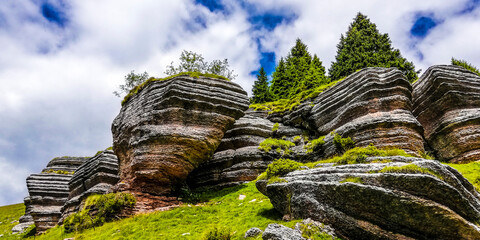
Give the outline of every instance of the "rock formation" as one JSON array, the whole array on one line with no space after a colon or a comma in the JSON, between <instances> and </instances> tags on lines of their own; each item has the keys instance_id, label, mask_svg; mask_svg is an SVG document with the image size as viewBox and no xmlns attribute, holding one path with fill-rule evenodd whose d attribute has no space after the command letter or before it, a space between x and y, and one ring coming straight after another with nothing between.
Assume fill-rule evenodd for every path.
<instances>
[{"instance_id":1,"label":"rock formation","mask_svg":"<svg viewBox=\"0 0 480 240\"><path fill-rule=\"evenodd\" d=\"M392 158L385 157L381 159L397 162L382 163L356 164L316 168L307 170L294 171L284 176L285 181L268 184L266 180L257 182L258 189L264 194L269 197L274 207L288 218L310 218L331 225L341 239L480 239L480 228L477 224L480 220L480 196L475 190L473 186L454 169L437 161L414 158L396 157ZM379 160L375 159L367 159L367 161Z\"/></svg>"},{"instance_id":2,"label":"rock formation","mask_svg":"<svg viewBox=\"0 0 480 240\"><path fill-rule=\"evenodd\" d=\"M61 208L67 200L69 193L68 183L77 168L89 158L81 157L59 157L50 161L45 169L39 174L32 174L27 179L27 185L29 197L25 200L27 212L29 210L35 224L37 233L41 233L50 228L55 226L61 217Z\"/></svg>"},{"instance_id":3,"label":"rock formation","mask_svg":"<svg viewBox=\"0 0 480 240\"><path fill-rule=\"evenodd\" d=\"M211 157L218 146L226 130L233 125L234 121L243 116L249 104L246 92L237 84L229 81L219 79L203 77L196 78L185 75L162 81L153 81L132 97L126 102L112 124L113 142L113 148L119 159L120 182L116 187L117 191L127 191L136 195L139 204L145 204L140 208L151 209L162 207L161 202L173 199L157 198L171 194L176 185L185 181L189 173Z\"/></svg>"},{"instance_id":4,"label":"rock formation","mask_svg":"<svg viewBox=\"0 0 480 240\"><path fill-rule=\"evenodd\" d=\"M414 108L413 113L425 129L425 138L440 160L454 162L471 162L479 159L480 155L480 77L477 75L461 67L455 66L431 66L413 86L413 96Z\"/></svg>"},{"instance_id":5,"label":"rock formation","mask_svg":"<svg viewBox=\"0 0 480 240\"><path fill-rule=\"evenodd\" d=\"M268 120L260 117L253 116L252 112L247 112L245 116L237 120L231 129L226 132L224 137L212 158L202 164L189 175L189 186L194 188L204 186L223 187L235 185L247 182L253 180L265 170L268 164L272 162L273 158L268 154L258 149L259 144L267 138L273 136L272 128L274 124Z\"/></svg>"},{"instance_id":6,"label":"rock formation","mask_svg":"<svg viewBox=\"0 0 480 240\"><path fill-rule=\"evenodd\" d=\"M400 71L394 68L366 68L349 76L329 89L318 95L315 99L303 102L295 109L282 115L281 120L284 124L300 127L314 131L319 135L326 135L334 131L343 137L350 137L356 142L356 146L363 147L373 144L377 147L393 147L403 149L408 153L416 155L424 151L424 147L422 135L423 131L422 127L411 112L412 104L412 88L410 84ZM334 154L332 142L326 141L326 156ZM268 118L279 118L278 113Z\"/></svg>"},{"instance_id":7,"label":"rock formation","mask_svg":"<svg viewBox=\"0 0 480 240\"><path fill-rule=\"evenodd\" d=\"M78 168L73 175L68 184L69 190L69 195L67 201L62 209L62 219L74 212L81 210L87 197L93 194L105 194L117 183L119 178L118 173L118 159L111 150L106 150L89 159Z\"/></svg>"}]
</instances>

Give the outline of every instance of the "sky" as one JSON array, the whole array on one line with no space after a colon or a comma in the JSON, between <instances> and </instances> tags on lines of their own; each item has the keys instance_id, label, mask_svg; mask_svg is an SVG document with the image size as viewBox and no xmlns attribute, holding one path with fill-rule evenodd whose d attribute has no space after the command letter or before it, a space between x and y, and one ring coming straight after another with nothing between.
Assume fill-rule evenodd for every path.
<instances>
[{"instance_id":1,"label":"sky","mask_svg":"<svg viewBox=\"0 0 480 240\"><path fill-rule=\"evenodd\" d=\"M124 76L132 70L138 73L146 71L152 76L164 78L165 67L172 62L177 63L182 50L195 51L209 61L227 58L231 67L238 76L234 81L250 92L258 70L262 65L270 75L281 56L285 56L299 37L313 54L317 54L327 70L335 58L337 42L359 11L376 23L380 32L389 34L393 47L400 49L402 55L415 64L416 68L425 71L429 66L449 63L452 57L466 60L476 66L480 66L480 0L404 0L400 1L368 0L325 1L321 0L225 0L221 1L199 0L160 1L156 0L103 0L99 1L67 0L0 0L0 206L22 202L27 193L25 178L30 174L40 172L52 158L60 156L90 156L112 145L111 124L121 107L121 100L112 94L124 80Z\"/></svg>"}]
</instances>

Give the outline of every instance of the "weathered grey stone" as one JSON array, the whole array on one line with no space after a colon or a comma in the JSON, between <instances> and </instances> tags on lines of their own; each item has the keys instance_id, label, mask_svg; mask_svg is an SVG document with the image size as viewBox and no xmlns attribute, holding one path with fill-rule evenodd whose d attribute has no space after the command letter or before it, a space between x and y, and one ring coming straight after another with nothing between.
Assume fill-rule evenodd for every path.
<instances>
[{"instance_id":1,"label":"weathered grey stone","mask_svg":"<svg viewBox=\"0 0 480 240\"><path fill-rule=\"evenodd\" d=\"M253 180L265 170L268 164L272 162L274 157L258 149L259 144L267 138L273 135L272 131L273 123L263 118L252 116L252 112L247 112L245 116L237 120L231 129L226 132L224 137L212 158L202 164L189 175L189 185L194 188L203 186L218 187L225 187L244 183Z\"/></svg>"},{"instance_id":2,"label":"weathered grey stone","mask_svg":"<svg viewBox=\"0 0 480 240\"><path fill-rule=\"evenodd\" d=\"M201 164L212 157L226 131L232 126L235 120L243 116L249 104L246 92L237 84L226 80L202 77L179 76L168 80L151 82L126 102L112 124L113 142L113 149L119 159L120 181L116 186L116 191L125 191L133 193L137 198L137 207L147 210L164 206L158 196L168 197L174 190L177 185L185 181L189 173Z\"/></svg>"},{"instance_id":3,"label":"weathered grey stone","mask_svg":"<svg viewBox=\"0 0 480 240\"><path fill-rule=\"evenodd\" d=\"M300 232L294 229L289 228L279 224L269 224L262 235L262 239L265 240L305 240L307 239L303 238Z\"/></svg>"},{"instance_id":4,"label":"weathered grey stone","mask_svg":"<svg viewBox=\"0 0 480 240\"><path fill-rule=\"evenodd\" d=\"M316 235L321 234L325 237L327 237L324 235L328 235L331 236L332 240L335 240L336 238L335 230L332 227L319 222L311 219L312 218L308 218L303 220L299 223L296 223L295 227L295 231L296 230L302 233L302 236L305 232L312 233Z\"/></svg>"},{"instance_id":5,"label":"weathered grey stone","mask_svg":"<svg viewBox=\"0 0 480 240\"><path fill-rule=\"evenodd\" d=\"M253 238L259 236L263 231L261 229L254 227L248 230L247 231L244 236L245 239L249 238Z\"/></svg>"},{"instance_id":6,"label":"weathered grey stone","mask_svg":"<svg viewBox=\"0 0 480 240\"><path fill-rule=\"evenodd\" d=\"M61 216L61 209L68 197L69 193L68 183L73 175L72 173L83 163L89 158L82 157L59 157L51 160L45 169L39 174L31 174L27 179L27 186L29 193L29 197L25 198L26 210L26 215L30 214L32 217L35 225L37 233L41 233L56 225ZM59 174L58 171L68 172L68 174ZM24 220L28 220L30 219L27 215Z\"/></svg>"},{"instance_id":7,"label":"weathered grey stone","mask_svg":"<svg viewBox=\"0 0 480 240\"><path fill-rule=\"evenodd\" d=\"M413 94L414 108L413 113L425 128L425 138L440 160L454 162L469 162L478 160L480 156L480 77L477 75L461 67L440 65L442 66L433 66L428 69L413 86Z\"/></svg>"},{"instance_id":8,"label":"weathered grey stone","mask_svg":"<svg viewBox=\"0 0 480 240\"><path fill-rule=\"evenodd\" d=\"M480 229L478 225L480 218L480 197L472 185L454 169L431 159L410 162L401 162L378 163L332 166L292 172L283 177L287 182L267 184L265 180L257 182L258 189L268 197L276 209L289 218L310 218L331 225L335 230L337 235L343 239L480 239ZM401 167L412 164L428 171L423 173L410 171L387 173L377 172L387 167Z\"/></svg>"},{"instance_id":9,"label":"weathered grey stone","mask_svg":"<svg viewBox=\"0 0 480 240\"><path fill-rule=\"evenodd\" d=\"M104 194L111 190L112 187L117 183L119 178L118 173L118 159L112 150L106 150L89 159L78 168L70 180L68 185L69 189L69 194L68 199L62 209L62 217L60 222L63 222L63 219L72 213L80 210L88 196L95 194Z\"/></svg>"}]
</instances>

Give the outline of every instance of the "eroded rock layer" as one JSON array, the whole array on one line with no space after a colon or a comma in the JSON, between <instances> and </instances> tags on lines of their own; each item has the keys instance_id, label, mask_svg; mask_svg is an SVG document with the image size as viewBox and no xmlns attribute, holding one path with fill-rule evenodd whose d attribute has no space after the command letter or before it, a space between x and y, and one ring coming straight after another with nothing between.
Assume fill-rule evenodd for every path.
<instances>
[{"instance_id":1,"label":"eroded rock layer","mask_svg":"<svg viewBox=\"0 0 480 240\"><path fill-rule=\"evenodd\" d=\"M51 160L45 169L39 174L32 174L27 179L27 186L29 194L28 204L25 208L30 209L30 213L36 226L37 234L55 226L61 217L61 209L67 200L68 199L69 191L68 185L69 181L78 167L88 159L83 157L62 157Z\"/></svg>"},{"instance_id":2,"label":"eroded rock layer","mask_svg":"<svg viewBox=\"0 0 480 240\"><path fill-rule=\"evenodd\" d=\"M212 158L202 164L190 174L188 183L192 187L210 186L217 187L225 187L239 184L253 180L265 170L267 166L273 159L270 155L258 149L259 144L267 138L273 136L272 128L274 124L267 119L255 116L254 112L247 112L245 116L237 120L231 129L226 132L224 137Z\"/></svg>"},{"instance_id":3,"label":"eroded rock layer","mask_svg":"<svg viewBox=\"0 0 480 240\"><path fill-rule=\"evenodd\" d=\"M393 147L402 149L411 154L417 154L424 151L423 131L422 127L411 112L412 104L411 97L412 88L410 84L400 71L394 68L366 68L349 76L334 86L318 95L315 99L304 102L294 110L285 114L280 120L288 125L297 126L316 131L320 135L326 135L334 131L343 137L350 137L356 142L356 146L363 147L373 144L377 147ZM334 153L326 150L327 157ZM327 140L327 148L329 143Z\"/></svg>"},{"instance_id":4,"label":"eroded rock layer","mask_svg":"<svg viewBox=\"0 0 480 240\"><path fill-rule=\"evenodd\" d=\"M76 170L69 182L69 197L62 210L62 218L80 210L84 203L87 197L93 194L105 194L117 183L119 178L118 173L118 160L115 154L110 150L106 150L89 159Z\"/></svg>"},{"instance_id":5,"label":"eroded rock layer","mask_svg":"<svg viewBox=\"0 0 480 240\"><path fill-rule=\"evenodd\" d=\"M169 80L152 82L126 102L112 124L113 141L113 148L119 159L120 183L116 187L118 191L128 191L143 199L137 202L145 202L148 197L169 195L177 184L185 181L189 173L211 157L218 146L226 130L233 125L234 121L243 116L249 104L246 92L239 85L232 82L213 78L181 76Z\"/></svg>"},{"instance_id":6,"label":"eroded rock layer","mask_svg":"<svg viewBox=\"0 0 480 240\"><path fill-rule=\"evenodd\" d=\"M477 75L461 67L455 66L443 66L431 66L413 86L413 96L414 108L413 113L424 127L425 131L425 138L440 160L455 162L469 162L478 160L480 156L480 77Z\"/></svg>"},{"instance_id":7,"label":"eroded rock layer","mask_svg":"<svg viewBox=\"0 0 480 240\"><path fill-rule=\"evenodd\" d=\"M394 157L402 160L391 158L399 162L358 164L325 167L291 172L282 178L287 181L267 184L265 180L257 182L257 188L269 197L274 207L288 218L309 218L331 225L342 239L480 239L480 230L479 226L480 216L480 204L479 195L471 184L454 169L436 161L414 158Z\"/></svg>"}]
</instances>

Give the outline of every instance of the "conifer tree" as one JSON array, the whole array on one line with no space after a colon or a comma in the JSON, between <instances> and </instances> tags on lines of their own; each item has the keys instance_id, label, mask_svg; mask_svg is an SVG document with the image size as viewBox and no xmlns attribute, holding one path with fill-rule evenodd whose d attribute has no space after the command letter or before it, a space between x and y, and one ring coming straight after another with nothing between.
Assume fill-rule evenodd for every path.
<instances>
[{"instance_id":1,"label":"conifer tree","mask_svg":"<svg viewBox=\"0 0 480 240\"><path fill-rule=\"evenodd\" d=\"M325 74L325 69L317 56L312 57L308 50L307 46L298 38L294 47L290 51L285 60L282 58L273 75L271 90L275 99L290 98L301 92L311 88L317 87L321 84L328 83Z\"/></svg>"},{"instance_id":2,"label":"conifer tree","mask_svg":"<svg viewBox=\"0 0 480 240\"><path fill-rule=\"evenodd\" d=\"M391 45L391 41L388 34L381 34L378 30L375 24L370 21L365 15L358 13L356 17L349 27L345 35L341 35L339 44L337 46L337 55L329 70L329 77L333 80L337 80L347 76L353 73L357 70L368 67L396 67L404 73L408 80L412 82L418 77L413 63L408 61L403 57L398 49L394 49Z\"/></svg>"},{"instance_id":3,"label":"conifer tree","mask_svg":"<svg viewBox=\"0 0 480 240\"><path fill-rule=\"evenodd\" d=\"M261 67L257 75L257 79L254 83L252 91L253 92L253 96L251 99L251 103L262 103L272 101L272 99L270 95L268 83L268 79L265 71L263 67Z\"/></svg>"}]
</instances>

